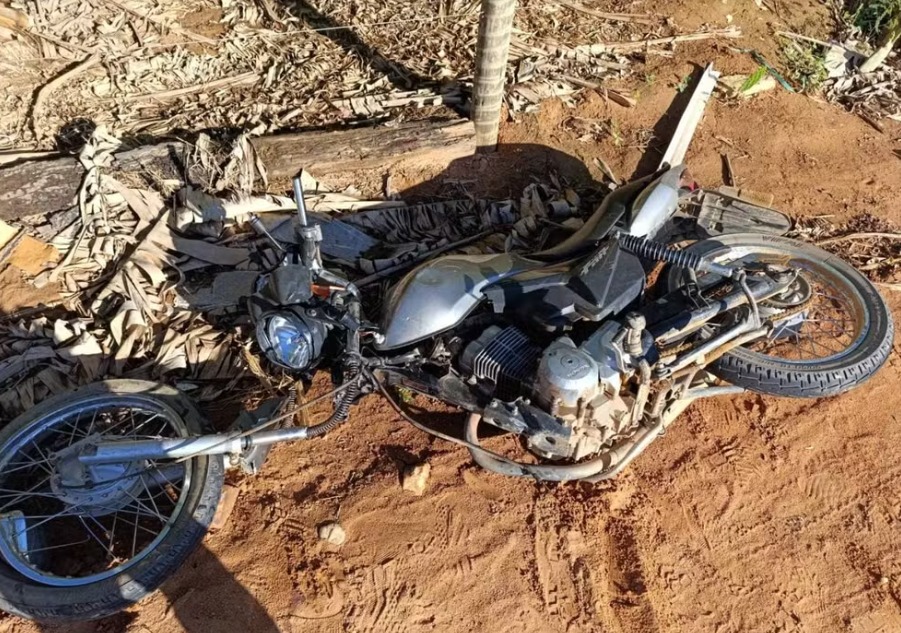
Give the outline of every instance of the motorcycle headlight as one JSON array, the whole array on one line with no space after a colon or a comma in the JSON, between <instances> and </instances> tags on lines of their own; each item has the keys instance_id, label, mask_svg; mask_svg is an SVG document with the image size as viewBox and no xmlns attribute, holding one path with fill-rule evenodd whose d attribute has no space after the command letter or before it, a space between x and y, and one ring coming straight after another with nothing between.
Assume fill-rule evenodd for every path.
<instances>
[{"instance_id":1,"label":"motorcycle headlight","mask_svg":"<svg viewBox=\"0 0 901 633\"><path fill-rule=\"evenodd\" d=\"M289 369L300 370L307 368L311 363L318 352L317 338L307 323L298 316L288 313L277 313L265 317L257 324L257 338L266 356L273 362Z\"/></svg>"}]
</instances>

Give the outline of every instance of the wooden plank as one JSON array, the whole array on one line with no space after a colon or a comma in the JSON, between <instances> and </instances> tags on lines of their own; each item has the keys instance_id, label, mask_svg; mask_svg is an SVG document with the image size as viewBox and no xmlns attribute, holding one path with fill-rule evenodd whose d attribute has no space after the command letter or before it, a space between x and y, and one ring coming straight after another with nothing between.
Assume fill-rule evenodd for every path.
<instances>
[{"instance_id":1,"label":"wooden plank","mask_svg":"<svg viewBox=\"0 0 901 633\"><path fill-rule=\"evenodd\" d=\"M74 156L63 157L22 162L0 169L0 220L13 220L27 216L54 212L73 206L85 172ZM141 147L116 154L116 167L123 171L140 172L144 169L154 170L158 173L177 176L180 172L173 157L181 155L184 150L184 144L180 142L169 142L161 144Z\"/></svg>"},{"instance_id":2,"label":"wooden plank","mask_svg":"<svg viewBox=\"0 0 901 633\"><path fill-rule=\"evenodd\" d=\"M385 167L401 159L434 160L450 160L471 154L475 151L474 130L470 121L412 121L389 126L363 127L336 131L275 135L251 140L271 178L293 177L302 167L317 175L351 170Z\"/></svg>"},{"instance_id":3,"label":"wooden plank","mask_svg":"<svg viewBox=\"0 0 901 633\"><path fill-rule=\"evenodd\" d=\"M271 179L290 178L302 168L318 174L386 167L400 160L415 159L422 162L444 163L473 153L475 149L473 126L469 121L423 120L397 124L343 129L335 131L316 131L259 137L251 141L258 153ZM22 162L0 169L0 220L14 220L26 216L53 212L72 207L85 171L74 157L65 157ZM117 172L149 173L176 178L182 175L181 159L188 148L184 142L175 141L141 147L116 154L114 167Z\"/></svg>"}]
</instances>

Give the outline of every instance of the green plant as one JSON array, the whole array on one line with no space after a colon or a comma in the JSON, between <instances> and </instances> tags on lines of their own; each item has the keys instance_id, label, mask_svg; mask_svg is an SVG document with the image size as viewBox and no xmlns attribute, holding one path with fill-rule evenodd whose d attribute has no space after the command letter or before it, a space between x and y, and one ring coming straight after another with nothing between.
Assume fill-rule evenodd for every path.
<instances>
[{"instance_id":1,"label":"green plant","mask_svg":"<svg viewBox=\"0 0 901 633\"><path fill-rule=\"evenodd\" d=\"M653 85L656 80L656 76L655 73L649 72L644 72L643 77L644 83L648 86Z\"/></svg>"},{"instance_id":2,"label":"green plant","mask_svg":"<svg viewBox=\"0 0 901 633\"><path fill-rule=\"evenodd\" d=\"M690 72L684 77L679 82L676 87L677 92L681 94L687 89L691 81L692 76Z\"/></svg>"},{"instance_id":3,"label":"green plant","mask_svg":"<svg viewBox=\"0 0 901 633\"><path fill-rule=\"evenodd\" d=\"M878 38L891 24L894 18L901 15L901 0L859 0L849 4L852 9L847 18L849 22L860 29L863 34L870 38Z\"/></svg>"},{"instance_id":4,"label":"green plant","mask_svg":"<svg viewBox=\"0 0 901 633\"><path fill-rule=\"evenodd\" d=\"M740 88L740 92L743 93L753 88L767 73L766 67L761 65L747 78Z\"/></svg>"},{"instance_id":5,"label":"green plant","mask_svg":"<svg viewBox=\"0 0 901 633\"><path fill-rule=\"evenodd\" d=\"M803 92L815 92L829 76L825 64L825 60L815 46L809 46L792 41L785 44L781 51L788 70L786 74L794 83L799 84Z\"/></svg>"},{"instance_id":6,"label":"green plant","mask_svg":"<svg viewBox=\"0 0 901 633\"><path fill-rule=\"evenodd\" d=\"M620 125L616 119L609 119L604 124L607 133L616 147L622 146L624 142L624 138L621 129Z\"/></svg>"}]
</instances>

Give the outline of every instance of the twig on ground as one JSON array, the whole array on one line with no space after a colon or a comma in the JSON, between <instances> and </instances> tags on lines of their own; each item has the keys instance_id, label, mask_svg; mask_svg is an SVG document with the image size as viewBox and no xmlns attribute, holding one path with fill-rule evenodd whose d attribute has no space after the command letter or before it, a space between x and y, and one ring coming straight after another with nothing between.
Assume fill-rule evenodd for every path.
<instances>
[{"instance_id":1,"label":"twig on ground","mask_svg":"<svg viewBox=\"0 0 901 633\"><path fill-rule=\"evenodd\" d=\"M652 25L656 22L648 14L638 14L616 13L603 12L592 9L576 2L570 2L567 0L558 0L557 4L575 11L601 19L612 21L634 23L646 25Z\"/></svg>"},{"instance_id":2,"label":"twig on ground","mask_svg":"<svg viewBox=\"0 0 901 633\"><path fill-rule=\"evenodd\" d=\"M34 37L64 48L74 51L83 53L90 56L94 51L80 45L68 42L53 36L33 30L27 30L15 28L14 31L26 37Z\"/></svg>"},{"instance_id":3,"label":"twig on ground","mask_svg":"<svg viewBox=\"0 0 901 633\"><path fill-rule=\"evenodd\" d=\"M884 134L885 130L881 123L872 117L867 113L861 110L855 110L855 114L865 122L872 127L877 131Z\"/></svg>"},{"instance_id":4,"label":"twig on ground","mask_svg":"<svg viewBox=\"0 0 901 633\"><path fill-rule=\"evenodd\" d=\"M16 151L10 152L0 151L0 166L20 161L29 160L38 160L58 156L60 152L52 151L31 151L26 150L22 151Z\"/></svg>"},{"instance_id":5,"label":"twig on ground","mask_svg":"<svg viewBox=\"0 0 901 633\"><path fill-rule=\"evenodd\" d=\"M257 73L251 71L234 76L176 89L167 90L135 95L128 95L123 99L129 102L143 100L164 100L198 92L203 92L215 90L226 87L250 83L255 83L260 78ZM109 99L116 100L115 96Z\"/></svg>"},{"instance_id":6,"label":"twig on ground","mask_svg":"<svg viewBox=\"0 0 901 633\"><path fill-rule=\"evenodd\" d=\"M606 162L602 159L598 157L595 157L594 160L597 165L608 179L615 185L619 186L620 182L612 170Z\"/></svg>"},{"instance_id":7,"label":"twig on ground","mask_svg":"<svg viewBox=\"0 0 901 633\"><path fill-rule=\"evenodd\" d=\"M860 233L852 233L847 235L835 237L819 241L816 244L820 246L836 243L847 240L870 239L878 238L897 239L901 239L901 233L877 232L862 232Z\"/></svg>"},{"instance_id":8,"label":"twig on ground","mask_svg":"<svg viewBox=\"0 0 901 633\"><path fill-rule=\"evenodd\" d=\"M641 50L652 46L697 41L720 38L740 38L742 34L740 29L736 27L682 34L658 38L652 38L631 42L618 42L595 44L574 47L575 51L584 53L593 54L604 52L627 52Z\"/></svg>"},{"instance_id":9,"label":"twig on ground","mask_svg":"<svg viewBox=\"0 0 901 633\"><path fill-rule=\"evenodd\" d=\"M856 54L858 52L840 43L834 42L830 42L791 32L783 31L776 31L776 35L818 45L824 47L829 48L834 47L839 48L853 52Z\"/></svg>"},{"instance_id":10,"label":"twig on ground","mask_svg":"<svg viewBox=\"0 0 901 633\"><path fill-rule=\"evenodd\" d=\"M634 107L638 101L622 93L615 90L609 89L597 83L588 81L569 75L560 75L560 79L578 87L596 90L603 96L624 107Z\"/></svg>"},{"instance_id":11,"label":"twig on ground","mask_svg":"<svg viewBox=\"0 0 901 633\"><path fill-rule=\"evenodd\" d=\"M57 76L37 90L31 109L30 118L30 124L31 130L36 139L40 139L37 124L39 115L44 103L51 93L68 81L99 63L100 59L97 55L90 55L83 60Z\"/></svg>"},{"instance_id":12,"label":"twig on ground","mask_svg":"<svg viewBox=\"0 0 901 633\"><path fill-rule=\"evenodd\" d=\"M721 155L723 163L724 171L724 180L725 184L731 187L735 185L735 177L731 161L727 153L723 152Z\"/></svg>"}]
</instances>

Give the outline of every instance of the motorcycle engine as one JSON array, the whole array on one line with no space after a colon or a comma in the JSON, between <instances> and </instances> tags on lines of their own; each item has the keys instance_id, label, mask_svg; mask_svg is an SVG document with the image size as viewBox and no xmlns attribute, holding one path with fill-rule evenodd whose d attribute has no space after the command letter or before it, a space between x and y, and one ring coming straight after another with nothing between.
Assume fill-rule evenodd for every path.
<instances>
[{"instance_id":1,"label":"motorcycle engine","mask_svg":"<svg viewBox=\"0 0 901 633\"><path fill-rule=\"evenodd\" d=\"M631 398L622 395L622 373L611 350L610 342L619 325L611 322L600 328L579 347L569 337L559 337L543 350L515 326L505 327L491 326L465 347L460 357L460 367L484 389L498 399L509 402L521 398L529 399L571 429L573 438L571 459L579 459L594 454L617 436L627 432L630 426Z\"/></svg>"}]
</instances>

